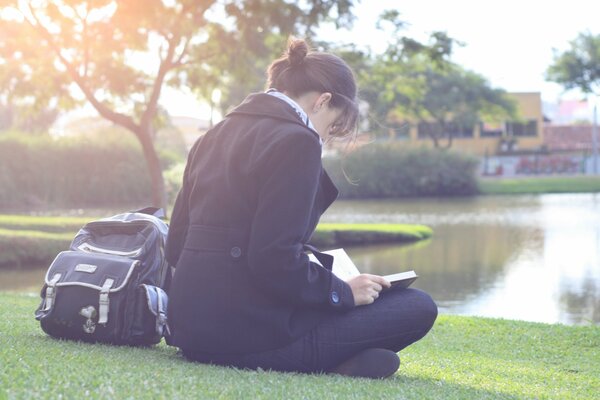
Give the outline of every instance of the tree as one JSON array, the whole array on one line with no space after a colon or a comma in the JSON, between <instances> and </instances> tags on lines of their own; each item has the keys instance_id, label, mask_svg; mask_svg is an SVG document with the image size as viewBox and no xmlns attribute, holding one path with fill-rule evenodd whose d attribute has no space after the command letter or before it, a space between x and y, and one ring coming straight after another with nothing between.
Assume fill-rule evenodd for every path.
<instances>
[{"instance_id":1,"label":"tree","mask_svg":"<svg viewBox=\"0 0 600 400\"><path fill-rule=\"evenodd\" d=\"M9 104L19 102L41 110L53 104L65 110L87 101L105 118L133 133L141 145L151 179L153 204L166 208L166 198L161 166L153 141L160 97L164 84L176 87L194 85L195 92L204 99L209 99L213 89L222 84L232 84L234 78L242 76L256 65L248 62L270 53L276 37L279 49L284 43L282 38L291 33L310 35L322 20L331 19L344 25L351 21L352 0L312 0L299 4L290 0L205 0L201 1L189 0L87 0L34 1L0 0L0 96Z\"/></svg>"},{"instance_id":2,"label":"tree","mask_svg":"<svg viewBox=\"0 0 600 400\"><path fill-rule=\"evenodd\" d=\"M549 66L546 72L546 79L560 84L567 90L574 89L578 89L587 94L600 95L600 35L594 35L588 32L578 34L577 38L570 42L570 48L562 53L555 52L554 57L553 64Z\"/></svg>"},{"instance_id":3,"label":"tree","mask_svg":"<svg viewBox=\"0 0 600 400\"><path fill-rule=\"evenodd\" d=\"M29 107L18 107L14 105L8 105L0 103L0 131L14 129L35 134L41 134L46 133L56 120L58 116L58 110L49 108L39 110L35 110Z\"/></svg>"},{"instance_id":4,"label":"tree","mask_svg":"<svg viewBox=\"0 0 600 400\"><path fill-rule=\"evenodd\" d=\"M374 57L363 67L359 61L359 79L362 88L361 95L369 104L375 120L380 127L379 131L386 131L390 127L408 127L408 123L420 125L433 142L435 147L451 147L455 131L460 130L471 131L480 119L495 120L515 116L515 105L505 94L503 90L492 88L484 78L450 61L453 48L461 43L450 37L444 32L435 32L431 34L428 43L423 43L400 34L405 25L397 11L387 11L382 14L379 23L382 30L391 25L391 37L396 38L389 44L385 53ZM445 138L447 143L441 144Z\"/></svg>"},{"instance_id":5,"label":"tree","mask_svg":"<svg viewBox=\"0 0 600 400\"><path fill-rule=\"evenodd\" d=\"M392 106L387 116L389 119L417 124L420 132L430 137L435 147L451 148L455 135L472 132L476 124L482 120L504 120L515 116L515 106L502 89L492 89L484 78L455 64L447 63L443 69L433 67L427 60L418 57L398 66L400 70L398 75L388 80L383 88L382 95Z\"/></svg>"}]
</instances>

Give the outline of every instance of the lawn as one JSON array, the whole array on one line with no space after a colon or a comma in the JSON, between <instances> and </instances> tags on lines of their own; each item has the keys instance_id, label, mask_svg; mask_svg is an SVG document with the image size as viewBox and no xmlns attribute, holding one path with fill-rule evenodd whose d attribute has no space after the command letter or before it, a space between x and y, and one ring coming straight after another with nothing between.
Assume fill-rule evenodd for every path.
<instances>
[{"instance_id":1,"label":"lawn","mask_svg":"<svg viewBox=\"0 0 600 400\"><path fill-rule=\"evenodd\" d=\"M89 217L44 217L20 215L0 215L0 267L16 267L32 265L42 265L50 263L57 253L68 248L71 241L78 229L88 222L99 218ZM432 229L422 225L390 224L319 224L313 237L311 243L324 249L349 245L393 242L397 243L412 242L428 238L432 235Z\"/></svg>"},{"instance_id":2,"label":"lawn","mask_svg":"<svg viewBox=\"0 0 600 400\"><path fill-rule=\"evenodd\" d=\"M523 398L582 399L600 399L600 326L573 327L501 320L441 315L430 334L420 342L401 352L402 367L393 378L382 381L374 381L323 375L288 374L263 371L248 371L190 363L180 357L176 350L163 344L147 349L85 344L54 340L44 334L32 315L38 301L37 295L0 293L0 379L0 398L102 398L297 399L519 399Z\"/></svg>"},{"instance_id":3,"label":"lawn","mask_svg":"<svg viewBox=\"0 0 600 400\"><path fill-rule=\"evenodd\" d=\"M600 192L600 177L594 176L549 176L547 177L507 178L485 178L479 180L479 189L482 194L531 194L554 193L570 193L593 192Z\"/></svg>"}]
</instances>

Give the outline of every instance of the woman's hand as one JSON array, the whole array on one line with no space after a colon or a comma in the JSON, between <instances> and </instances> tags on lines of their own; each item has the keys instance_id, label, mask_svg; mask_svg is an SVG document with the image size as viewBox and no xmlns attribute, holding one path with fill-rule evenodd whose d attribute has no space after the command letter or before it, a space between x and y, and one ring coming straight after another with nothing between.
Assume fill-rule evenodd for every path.
<instances>
[{"instance_id":1,"label":"woman's hand","mask_svg":"<svg viewBox=\"0 0 600 400\"><path fill-rule=\"evenodd\" d=\"M373 303L379 296L379 292L384 288L388 288L392 285L386 279L380 276L368 274L362 274L348 280L347 282L351 287L354 298L355 305L365 305Z\"/></svg>"}]
</instances>

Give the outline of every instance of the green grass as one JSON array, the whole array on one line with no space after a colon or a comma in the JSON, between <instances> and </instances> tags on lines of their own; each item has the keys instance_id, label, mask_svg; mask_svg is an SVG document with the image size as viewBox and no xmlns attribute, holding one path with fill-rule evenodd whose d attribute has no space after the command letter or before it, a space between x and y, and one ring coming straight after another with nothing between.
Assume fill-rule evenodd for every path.
<instances>
[{"instance_id":1,"label":"green grass","mask_svg":"<svg viewBox=\"0 0 600 400\"><path fill-rule=\"evenodd\" d=\"M317 230L326 231L333 231L337 230L350 231L374 231L392 233L400 233L421 239L430 237L432 234L431 228L421 225L399 224L381 224L359 223L320 223L317 228Z\"/></svg>"},{"instance_id":2,"label":"green grass","mask_svg":"<svg viewBox=\"0 0 600 400\"><path fill-rule=\"evenodd\" d=\"M570 193L593 192L600 192L600 177L588 176L577 176L575 177L542 177L520 178L511 179L505 178L494 178L480 179L478 184L481 194L530 194L553 193Z\"/></svg>"},{"instance_id":3,"label":"green grass","mask_svg":"<svg viewBox=\"0 0 600 400\"><path fill-rule=\"evenodd\" d=\"M315 245L323 247L361 245L391 242L412 242L428 238L432 236L433 232L429 227L421 225L393 224L325 223L321 223L317 227L310 241Z\"/></svg>"},{"instance_id":4,"label":"green grass","mask_svg":"<svg viewBox=\"0 0 600 400\"><path fill-rule=\"evenodd\" d=\"M588 399L600 399L600 326L577 327L441 315L428 336L400 353L402 364L396 375L383 382L324 375L287 374L264 371L248 371L191 363L182 359L174 349L163 344L146 349L97 345L54 340L43 333L32 316L39 299L33 295L0 293L0 391L0 398L96 398L301 399Z\"/></svg>"},{"instance_id":5,"label":"green grass","mask_svg":"<svg viewBox=\"0 0 600 400\"><path fill-rule=\"evenodd\" d=\"M97 219L92 217L43 217L20 215L0 215L0 267L17 267L31 265L49 264L59 251L67 249L78 229L88 222ZM362 245L389 242L411 242L427 238L432 235L432 230L426 226L418 225L392 224L319 224L311 242L315 245L323 248L350 245Z\"/></svg>"},{"instance_id":6,"label":"green grass","mask_svg":"<svg viewBox=\"0 0 600 400\"><path fill-rule=\"evenodd\" d=\"M27 230L31 230L49 232L75 232L87 222L97 219L92 217L66 217L44 216L14 215L0 215L0 229Z\"/></svg>"}]
</instances>

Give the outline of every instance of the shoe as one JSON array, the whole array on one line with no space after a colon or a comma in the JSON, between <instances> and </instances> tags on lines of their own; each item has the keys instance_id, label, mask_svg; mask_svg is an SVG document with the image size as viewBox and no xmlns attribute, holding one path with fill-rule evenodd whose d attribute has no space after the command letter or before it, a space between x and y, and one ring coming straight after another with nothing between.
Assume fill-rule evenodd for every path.
<instances>
[{"instance_id":1,"label":"shoe","mask_svg":"<svg viewBox=\"0 0 600 400\"><path fill-rule=\"evenodd\" d=\"M394 374L398 369L400 364L400 360L397 354L393 351L379 348L369 348L358 353L349 359L343 362L329 372L343 376L360 377L375 379L384 379Z\"/></svg>"}]
</instances>

